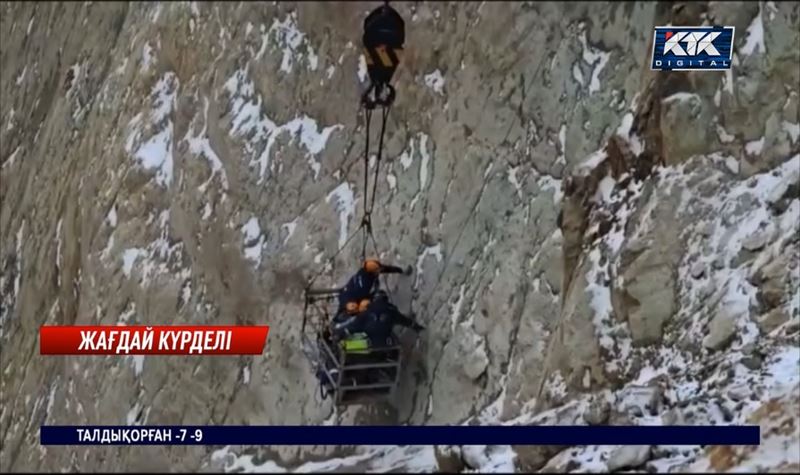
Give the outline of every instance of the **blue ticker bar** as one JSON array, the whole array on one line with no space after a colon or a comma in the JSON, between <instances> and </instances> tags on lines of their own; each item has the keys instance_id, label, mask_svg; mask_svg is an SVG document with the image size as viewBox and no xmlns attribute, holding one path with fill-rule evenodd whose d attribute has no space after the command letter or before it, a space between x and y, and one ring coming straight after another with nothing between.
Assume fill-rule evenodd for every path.
<instances>
[{"instance_id":1,"label":"blue ticker bar","mask_svg":"<svg viewBox=\"0 0 800 475\"><path fill-rule=\"evenodd\" d=\"M310 445L719 445L758 445L760 441L760 430L758 425L743 426L135 426L40 426L40 441L42 445Z\"/></svg>"}]
</instances>

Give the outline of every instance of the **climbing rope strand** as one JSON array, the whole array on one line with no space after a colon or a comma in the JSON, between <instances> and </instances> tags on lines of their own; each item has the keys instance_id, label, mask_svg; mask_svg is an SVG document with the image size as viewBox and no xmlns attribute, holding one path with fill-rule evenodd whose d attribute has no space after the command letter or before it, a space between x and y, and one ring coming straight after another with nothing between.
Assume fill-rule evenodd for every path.
<instances>
[{"instance_id":1,"label":"climbing rope strand","mask_svg":"<svg viewBox=\"0 0 800 475\"><path fill-rule=\"evenodd\" d=\"M368 173L369 159L365 157L365 189L364 220L363 222L366 226L362 248L362 261L366 259L366 251L368 235L372 236L373 240L372 231L371 214L374 209L380 166L382 160L382 156L385 132L389 109L390 106L385 106L382 111L382 118L378 148L377 153L376 164L372 186L372 194L368 208L366 201L369 195L368 186Z\"/></svg>"},{"instance_id":2,"label":"climbing rope strand","mask_svg":"<svg viewBox=\"0 0 800 475\"><path fill-rule=\"evenodd\" d=\"M382 117L375 171L374 175L372 193L370 200L369 206L367 206L367 196L369 196L369 163L370 127L372 115L372 110L365 107L365 113L366 123L365 128L366 136L365 141L364 164L364 203L362 220L359 228L352 233L345 242L330 258L326 260L326 264L320 271L313 275L306 287L306 290L310 289L313 284L319 276L323 274L328 263L334 262L336 258L348 245L356 236L360 231L364 231L362 246L362 261L366 259L366 250L368 242L371 239L377 256L378 249L371 225L371 214L374 207L376 196L377 184L382 156L386 126L391 104L386 104L382 109Z\"/></svg>"},{"instance_id":3,"label":"climbing rope strand","mask_svg":"<svg viewBox=\"0 0 800 475\"><path fill-rule=\"evenodd\" d=\"M376 165L373 178L371 198L370 197L368 206L366 197L370 196L369 189L369 161L370 157L369 150L369 126L371 122L371 110L367 108L366 145L364 159L364 195L365 199L363 209L362 227L365 227L365 232L362 244L362 261L366 259L366 251L368 240L368 235L372 233L372 228L371 217L374 207L381 164L386 126L390 107L390 103L382 108L382 116L378 147L376 159Z\"/></svg>"},{"instance_id":4,"label":"climbing rope strand","mask_svg":"<svg viewBox=\"0 0 800 475\"><path fill-rule=\"evenodd\" d=\"M391 300L392 296L391 290L385 280L386 278L381 273L378 280L381 287L385 289ZM377 256L379 254L377 243L373 233L371 231L369 234L373 245L374 251Z\"/></svg>"},{"instance_id":5,"label":"climbing rope strand","mask_svg":"<svg viewBox=\"0 0 800 475\"><path fill-rule=\"evenodd\" d=\"M323 274L328 263L333 262L347 245L353 240L358 233L364 226L365 223L362 217L362 222L358 229L351 234L343 245L339 247L339 248L333 256L326 260L325 266L320 271L313 275L311 279L306 286L306 290L310 289L313 284L319 276ZM365 125L366 132L365 149L365 164L368 164L370 137L370 127L372 112L370 109L366 108L365 113L366 124ZM365 169L364 181L365 197L367 196L368 178L368 171ZM362 260L365 259L367 239L365 235L362 250ZM368 217L366 207L364 210L364 218ZM360 114L363 104L362 104L356 114ZM366 198L365 200L365 207L366 205Z\"/></svg>"},{"instance_id":6,"label":"climbing rope strand","mask_svg":"<svg viewBox=\"0 0 800 475\"><path fill-rule=\"evenodd\" d=\"M363 215L360 230L370 218L370 214L371 210L368 210L366 197L368 196L368 167L369 159L370 137L370 126L372 115L372 110L367 108L365 111L366 123L365 129L366 133L364 159L364 194ZM362 262L366 257L367 235L364 235L362 245Z\"/></svg>"},{"instance_id":7,"label":"climbing rope strand","mask_svg":"<svg viewBox=\"0 0 800 475\"><path fill-rule=\"evenodd\" d=\"M390 108L390 106L386 106L382 111L382 121L377 154L376 167L374 175L372 195L369 210L370 215L374 207L376 196L376 192L379 173L382 156L386 126L387 121Z\"/></svg>"},{"instance_id":8,"label":"climbing rope strand","mask_svg":"<svg viewBox=\"0 0 800 475\"><path fill-rule=\"evenodd\" d=\"M326 265L329 263L334 261L335 259L347 246L357 235L360 228L358 230L354 231L341 247L327 260ZM308 284L306 290L310 289L314 282L321 274L325 272L325 268L323 265L323 269L316 273Z\"/></svg>"},{"instance_id":9,"label":"climbing rope strand","mask_svg":"<svg viewBox=\"0 0 800 475\"><path fill-rule=\"evenodd\" d=\"M366 119L366 123L365 130L366 134L365 141L364 164L365 162L364 185L364 192L366 197L368 186L368 174L367 170L369 159L370 137L370 127L372 112L370 109L366 109L365 115ZM364 204L364 214L367 215L366 198Z\"/></svg>"}]
</instances>

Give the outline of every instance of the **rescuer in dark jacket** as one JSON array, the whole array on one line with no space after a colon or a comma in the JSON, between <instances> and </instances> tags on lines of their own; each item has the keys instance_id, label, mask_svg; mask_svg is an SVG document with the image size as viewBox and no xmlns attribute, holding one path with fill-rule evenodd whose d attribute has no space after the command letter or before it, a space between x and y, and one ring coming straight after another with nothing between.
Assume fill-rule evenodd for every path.
<instances>
[{"instance_id":1,"label":"rescuer in dark jacket","mask_svg":"<svg viewBox=\"0 0 800 475\"><path fill-rule=\"evenodd\" d=\"M405 271L399 267L380 263L377 259L367 259L360 270L351 277L339 293L339 306L337 311L337 315L341 315L345 310L348 303L355 303L356 305L364 299L369 299L377 283L380 274L401 274L410 275L412 270L410 265Z\"/></svg>"},{"instance_id":2,"label":"rescuer in dark jacket","mask_svg":"<svg viewBox=\"0 0 800 475\"><path fill-rule=\"evenodd\" d=\"M358 317L362 322L359 329L366 333L370 341L371 346L383 346L392 344L392 330L395 325L398 325L410 328L416 332L422 331L425 327L421 325L401 312L396 306L389 301L388 297L384 291L376 291L365 312Z\"/></svg>"},{"instance_id":3,"label":"rescuer in dark jacket","mask_svg":"<svg viewBox=\"0 0 800 475\"><path fill-rule=\"evenodd\" d=\"M333 319L332 332L336 340L344 339L353 334L363 331L365 321L363 317L366 310L369 304L369 299L362 299L359 303L353 302L347 302L345 313L340 313Z\"/></svg>"},{"instance_id":4,"label":"rescuer in dark jacket","mask_svg":"<svg viewBox=\"0 0 800 475\"><path fill-rule=\"evenodd\" d=\"M386 293L381 290L374 292L372 300L362 300L358 306L358 313L352 313L334 324L333 332L338 339L344 339L351 335L358 333L366 333L372 346L383 346L391 343L391 334L394 326L398 325L410 328L417 332L424 330L423 326L401 312L395 305L390 302Z\"/></svg>"}]
</instances>

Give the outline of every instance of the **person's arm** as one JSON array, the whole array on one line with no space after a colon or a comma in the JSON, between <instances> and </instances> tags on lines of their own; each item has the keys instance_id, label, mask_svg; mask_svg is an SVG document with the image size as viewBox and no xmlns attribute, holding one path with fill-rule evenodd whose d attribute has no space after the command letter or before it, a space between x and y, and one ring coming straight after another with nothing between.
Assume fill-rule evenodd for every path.
<instances>
[{"instance_id":1,"label":"person's arm","mask_svg":"<svg viewBox=\"0 0 800 475\"><path fill-rule=\"evenodd\" d=\"M390 305L389 310L393 316L394 323L405 327L410 328L416 331L420 331L424 329L424 326L421 325L401 312L394 305Z\"/></svg>"},{"instance_id":2,"label":"person's arm","mask_svg":"<svg viewBox=\"0 0 800 475\"><path fill-rule=\"evenodd\" d=\"M358 315L348 316L344 321L334 324L333 328L333 332L340 338L346 337L353 333L353 331Z\"/></svg>"},{"instance_id":3,"label":"person's arm","mask_svg":"<svg viewBox=\"0 0 800 475\"><path fill-rule=\"evenodd\" d=\"M401 274L410 275L412 270L411 266L409 266L405 269L400 268L399 266L395 266L381 263L380 273L385 274Z\"/></svg>"}]
</instances>

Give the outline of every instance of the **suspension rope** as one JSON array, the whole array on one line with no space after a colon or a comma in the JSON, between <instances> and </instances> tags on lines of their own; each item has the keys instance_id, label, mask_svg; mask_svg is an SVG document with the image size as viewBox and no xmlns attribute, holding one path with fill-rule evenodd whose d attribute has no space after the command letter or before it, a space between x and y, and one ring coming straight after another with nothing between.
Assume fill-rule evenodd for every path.
<instances>
[{"instance_id":1,"label":"suspension rope","mask_svg":"<svg viewBox=\"0 0 800 475\"><path fill-rule=\"evenodd\" d=\"M362 219L362 225L365 229L362 246L362 261L366 259L366 251L368 239L370 236L374 239L372 224L372 213L374 209L375 202L383 150L387 119L389 113L390 105L386 105L382 110L382 117L376 161L372 187L372 194L367 207L367 198L369 195L368 183L369 151L369 127L367 127L367 133L368 135L366 143L367 148L365 152L364 163L364 215ZM368 109L368 121L371 117L371 110Z\"/></svg>"},{"instance_id":2,"label":"suspension rope","mask_svg":"<svg viewBox=\"0 0 800 475\"><path fill-rule=\"evenodd\" d=\"M391 289L385 281L386 277L383 274L379 274L378 279L378 287L385 289L391 301L392 295ZM370 233L370 236L374 250L375 254L378 255L379 253L378 248L374 234Z\"/></svg>"},{"instance_id":3,"label":"suspension rope","mask_svg":"<svg viewBox=\"0 0 800 475\"><path fill-rule=\"evenodd\" d=\"M390 105L382 109L382 119L377 156L376 165L373 182L373 187L371 200L369 210L370 215L374 207L379 173L382 156L386 126Z\"/></svg>"},{"instance_id":4,"label":"suspension rope","mask_svg":"<svg viewBox=\"0 0 800 475\"><path fill-rule=\"evenodd\" d=\"M363 215L360 228L367 226L371 230L370 215L370 210L367 209L368 179L369 147L370 143L370 126L372 114L372 109L366 108L365 114L366 116L366 132L364 158L364 192ZM366 255L367 236L365 232L362 243L362 261L364 260Z\"/></svg>"},{"instance_id":5,"label":"suspension rope","mask_svg":"<svg viewBox=\"0 0 800 475\"><path fill-rule=\"evenodd\" d=\"M366 119L365 132L365 145L364 160L367 164L369 159L370 137L370 126L372 114L372 109L366 109L365 114ZM364 191L366 196L368 185L368 175L366 172L364 175Z\"/></svg>"},{"instance_id":6,"label":"suspension rope","mask_svg":"<svg viewBox=\"0 0 800 475\"><path fill-rule=\"evenodd\" d=\"M363 262L366 258L367 246L370 238L377 255L378 249L372 227L371 216L375 202L380 166L383 156L383 150L386 127L393 98L382 104L381 125L371 198L367 199L369 192L370 126L375 102L371 103L365 107L365 103L361 105L365 112L366 121L365 128L366 136L365 141L364 164L364 198L363 215L359 228L355 230L333 256L327 259L326 263L321 270L314 274L305 289L309 290L318 277L324 273L328 264L334 261L338 256L356 236L360 231L364 232L363 236L361 257ZM371 85L367 92L373 91L377 98L379 94L378 88Z\"/></svg>"},{"instance_id":7,"label":"suspension rope","mask_svg":"<svg viewBox=\"0 0 800 475\"><path fill-rule=\"evenodd\" d=\"M328 259L325 266L323 266L323 269L317 272L310 281L307 286L306 290L310 289L315 280L323 273L325 272L325 268L327 264L333 262L335 259L347 246L356 236L359 230L353 232L343 245L339 247L339 248L333 256Z\"/></svg>"}]
</instances>

